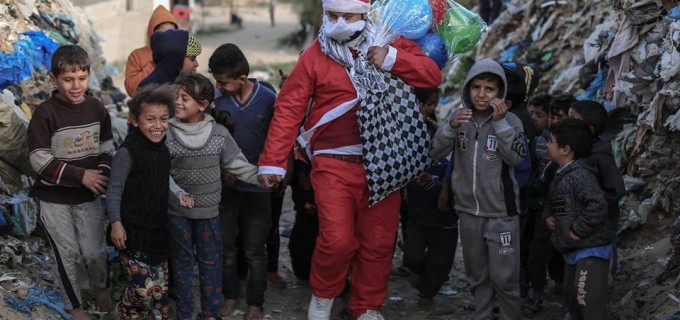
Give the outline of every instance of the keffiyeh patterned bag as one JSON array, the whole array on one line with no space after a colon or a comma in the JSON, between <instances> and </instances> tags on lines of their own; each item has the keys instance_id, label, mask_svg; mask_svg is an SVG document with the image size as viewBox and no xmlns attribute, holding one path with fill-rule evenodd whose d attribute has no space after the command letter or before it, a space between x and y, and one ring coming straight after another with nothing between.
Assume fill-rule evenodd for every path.
<instances>
[{"instance_id":1,"label":"keffiyeh patterned bag","mask_svg":"<svg viewBox=\"0 0 680 320\"><path fill-rule=\"evenodd\" d=\"M431 140L424 117L419 111L417 100L412 87L392 74L382 73L387 88L384 92L377 89L369 89L357 112L361 135L365 171L369 189L369 207L405 185L433 163L433 159L428 156Z\"/></svg>"}]
</instances>

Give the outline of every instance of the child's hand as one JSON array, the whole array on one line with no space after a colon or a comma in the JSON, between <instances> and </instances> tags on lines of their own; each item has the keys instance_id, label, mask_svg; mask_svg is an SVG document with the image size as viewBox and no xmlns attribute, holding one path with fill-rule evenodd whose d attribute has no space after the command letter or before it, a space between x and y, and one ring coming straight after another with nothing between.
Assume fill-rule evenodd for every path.
<instances>
[{"instance_id":1,"label":"child's hand","mask_svg":"<svg viewBox=\"0 0 680 320\"><path fill-rule=\"evenodd\" d=\"M450 120L450 126L455 129L458 129L462 123L466 123L471 119L472 115L472 110L470 109L464 108L466 109L462 109L458 110Z\"/></svg>"},{"instance_id":2,"label":"child's hand","mask_svg":"<svg viewBox=\"0 0 680 320\"><path fill-rule=\"evenodd\" d=\"M98 170L90 169L86 169L83 175L82 184L88 189L93 192L94 195L97 196L104 194L106 192L106 188L108 184L108 177L101 175L102 171Z\"/></svg>"},{"instance_id":3,"label":"child's hand","mask_svg":"<svg viewBox=\"0 0 680 320\"><path fill-rule=\"evenodd\" d=\"M508 110L508 107L504 100L497 98L493 98L495 99L491 100L490 104L494 111L493 114L493 121L495 122L499 121L504 118Z\"/></svg>"},{"instance_id":4,"label":"child's hand","mask_svg":"<svg viewBox=\"0 0 680 320\"><path fill-rule=\"evenodd\" d=\"M581 240L581 237L580 237L574 233L574 232L570 230L570 234L569 235L572 240L576 240L577 241Z\"/></svg>"},{"instance_id":5,"label":"child's hand","mask_svg":"<svg viewBox=\"0 0 680 320\"><path fill-rule=\"evenodd\" d=\"M234 185L239 180L237 176L229 172L228 170L223 168L221 171L222 175L222 180L225 185L230 187Z\"/></svg>"},{"instance_id":6,"label":"child's hand","mask_svg":"<svg viewBox=\"0 0 680 320\"><path fill-rule=\"evenodd\" d=\"M119 250L124 250L126 249L125 242L127 241L127 237L126 232L121 222L120 221L116 221L111 224L112 229L111 230L111 239L115 247Z\"/></svg>"},{"instance_id":7,"label":"child's hand","mask_svg":"<svg viewBox=\"0 0 680 320\"><path fill-rule=\"evenodd\" d=\"M265 189L272 189L274 188L281 182L282 178L280 175L270 174L263 174L258 176L258 180L260 188Z\"/></svg>"},{"instance_id":8,"label":"child's hand","mask_svg":"<svg viewBox=\"0 0 680 320\"><path fill-rule=\"evenodd\" d=\"M555 230L555 218L552 216L551 216L547 218L546 217L545 222L546 228L551 232Z\"/></svg>"},{"instance_id":9,"label":"child's hand","mask_svg":"<svg viewBox=\"0 0 680 320\"><path fill-rule=\"evenodd\" d=\"M422 187L426 185L432 178L431 175L426 172L422 172L417 178L416 181L418 185Z\"/></svg>"},{"instance_id":10,"label":"child's hand","mask_svg":"<svg viewBox=\"0 0 680 320\"><path fill-rule=\"evenodd\" d=\"M192 196L184 192L180 192L178 195L179 200L180 202L180 206L191 209L194 205L194 200Z\"/></svg>"}]
</instances>

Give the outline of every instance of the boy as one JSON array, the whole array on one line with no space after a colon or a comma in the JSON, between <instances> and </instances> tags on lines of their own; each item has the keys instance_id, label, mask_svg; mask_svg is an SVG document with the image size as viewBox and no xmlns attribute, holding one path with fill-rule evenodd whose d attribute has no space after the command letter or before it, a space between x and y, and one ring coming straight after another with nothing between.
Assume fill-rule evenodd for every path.
<instances>
[{"instance_id":1,"label":"boy","mask_svg":"<svg viewBox=\"0 0 680 320\"><path fill-rule=\"evenodd\" d=\"M265 246L271 223L271 191L240 181L235 181L232 187L223 188L221 207L221 224L223 240L224 277L223 293L226 298L220 314L227 316L233 312L240 291L237 273L237 247L236 240L240 230L243 236L243 247L248 264L247 319L254 316L258 319L263 316L264 293L267 287L267 259ZM262 151L273 112L276 94L256 80L248 78L249 64L243 53L236 45L230 43L219 46L209 59L209 69L216 81L216 86L223 95L215 101L215 109L230 113L235 126L233 137L250 163L256 164Z\"/></svg>"},{"instance_id":2,"label":"boy","mask_svg":"<svg viewBox=\"0 0 680 320\"><path fill-rule=\"evenodd\" d=\"M559 169L550 185L549 196L544 215L546 225L552 232L551 241L563 255L565 262L565 272L564 285L567 298L567 306L571 319L606 319L606 300L609 259L611 255L611 236L605 197L596 180L586 167L585 159L591 151L592 142L588 127L583 121L568 119L552 126L548 150L550 159L559 165Z\"/></svg>"},{"instance_id":3,"label":"boy","mask_svg":"<svg viewBox=\"0 0 680 320\"><path fill-rule=\"evenodd\" d=\"M547 154L547 142L549 138L549 132L548 130L550 118L549 106L552 99L551 95L547 93L533 95L529 102L529 113L538 133L531 148L532 156L535 160L534 173L534 177L537 173L541 173L548 163L550 161Z\"/></svg>"},{"instance_id":4,"label":"boy","mask_svg":"<svg viewBox=\"0 0 680 320\"><path fill-rule=\"evenodd\" d=\"M182 72L195 73L199 65L196 60L197 56L201 54L202 48L200 44L193 35L184 30L169 29L165 31L155 32L151 35L150 42L150 46L153 52L153 60L155 64L155 69L145 78L139 84L140 88L149 83L163 84L168 83L173 83Z\"/></svg>"},{"instance_id":5,"label":"boy","mask_svg":"<svg viewBox=\"0 0 680 320\"><path fill-rule=\"evenodd\" d=\"M508 108L504 101L506 84L504 71L498 63L490 59L484 59L475 63L468 73L465 83L462 98L465 108L455 111L448 124L442 125L435 135L431 155L440 159L453 148L453 158L452 187L456 211L460 217L459 230L464 247L463 252L466 271L471 283L471 290L475 300L475 319L491 319L494 295L499 299L501 319L520 319L519 264L519 188L512 169L527 156L527 143L522 128L522 122L513 114L507 112Z\"/></svg>"},{"instance_id":6,"label":"boy","mask_svg":"<svg viewBox=\"0 0 680 320\"><path fill-rule=\"evenodd\" d=\"M618 262L617 255L616 235L618 230L619 211L620 211L618 203L625 193L625 185L623 179L614 159L610 140L601 137L607 125L608 115L605 107L601 104L595 101L584 100L573 103L569 111L569 117L575 119L583 120L589 127L590 131L594 138L591 151L587 158L591 167L596 168L596 177L606 197L609 210L609 214L610 224L612 228L613 250L613 257L611 275L615 277Z\"/></svg>"},{"instance_id":7,"label":"boy","mask_svg":"<svg viewBox=\"0 0 680 320\"><path fill-rule=\"evenodd\" d=\"M39 178L32 187L31 194L40 200L40 215L56 259L56 274L67 311L76 319L89 319L83 308L80 289L82 283L88 283L95 289L97 306L103 311L111 309L111 296L106 288L107 276L105 241L106 216L100 196L105 193L114 149L110 115L102 103L87 93L87 86L90 70L90 61L86 51L80 47L69 45L60 47L52 56L50 78L57 87L51 98L38 106L28 128L29 149L31 165L39 173ZM78 270L87 269L88 279L78 279Z\"/></svg>"},{"instance_id":8,"label":"boy","mask_svg":"<svg viewBox=\"0 0 680 320\"><path fill-rule=\"evenodd\" d=\"M150 45L135 49L131 52L128 58L125 70L125 79L124 83L127 94L132 98L140 82L150 74L154 70L155 66L153 59L152 51ZM153 33L157 31L161 32L171 29L178 29L176 18L163 6L159 4L153 12L149 20L147 31L147 37L150 39Z\"/></svg>"},{"instance_id":9,"label":"boy","mask_svg":"<svg viewBox=\"0 0 680 320\"><path fill-rule=\"evenodd\" d=\"M549 105L550 117L550 123L553 124L558 122L564 119L568 118L568 113L571 106L576 100L572 94L563 92L558 92L553 95Z\"/></svg>"}]
</instances>

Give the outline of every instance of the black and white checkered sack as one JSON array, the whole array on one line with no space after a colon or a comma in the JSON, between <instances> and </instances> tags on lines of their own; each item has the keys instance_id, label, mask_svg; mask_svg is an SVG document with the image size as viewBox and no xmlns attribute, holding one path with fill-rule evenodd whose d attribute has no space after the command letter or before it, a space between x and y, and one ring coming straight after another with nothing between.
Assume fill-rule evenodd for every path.
<instances>
[{"instance_id":1,"label":"black and white checkered sack","mask_svg":"<svg viewBox=\"0 0 680 320\"><path fill-rule=\"evenodd\" d=\"M357 112L361 136L365 171L369 189L369 207L405 185L432 164L433 160L427 155L431 145L431 137L428 133L427 126L423 115L419 112L419 108L413 88L392 74L382 73L386 86L386 90L369 89Z\"/></svg>"}]
</instances>

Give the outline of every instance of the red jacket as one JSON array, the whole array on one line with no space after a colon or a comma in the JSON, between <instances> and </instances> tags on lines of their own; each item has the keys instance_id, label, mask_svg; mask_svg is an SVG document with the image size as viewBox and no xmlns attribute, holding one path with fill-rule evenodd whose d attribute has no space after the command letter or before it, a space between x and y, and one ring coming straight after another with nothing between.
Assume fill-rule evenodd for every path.
<instances>
[{"instance_id":1,"label":"red jacket","mask_svg":"<svg viewBox=\"0 0 680 320\"><path fill-rule=\"evenodd\" d=\"M348 108L338 108L344 103L357 99L357 93L344 67L333 60L322 52L319 42L315 40L302 54L285 83L277 99L275 106L275 113L270 125L263 152L259 158L260 174L276 174L283 175L287 166L287 157L299 132L300 126L305 117L310 98L312 102L309 116L304 124L304 130L307 131L319 125L311 134L311 143L325 127L327 123L346 112ZM421 52L420 48L414 42L400 37L390 45L398 50L391 72L413 87L428 88L436 87L440 84L442 76L436 63Z\"/></svg>"}]
</instances>

